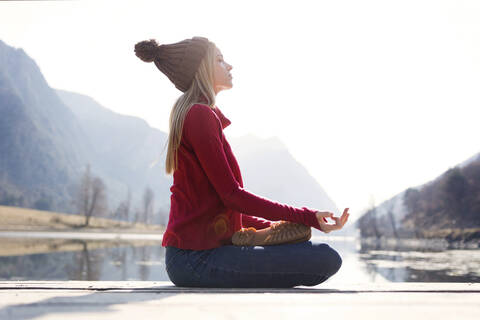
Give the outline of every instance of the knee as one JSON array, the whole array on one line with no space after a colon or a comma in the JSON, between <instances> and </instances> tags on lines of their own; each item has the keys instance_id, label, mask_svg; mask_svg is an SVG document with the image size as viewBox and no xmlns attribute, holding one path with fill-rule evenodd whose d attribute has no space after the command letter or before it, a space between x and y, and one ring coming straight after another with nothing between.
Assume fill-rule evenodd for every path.
<instances>
[{"instance_id":1,"label":"knee","mask_svg":"<svg viewBox=\"0 0 480 320\"><path fill-rule=\"evenodd\" d=\"M325 281L331 277L338 272L342 265L342 259L339 253L327 244L323 243L317 247L321 249L318 255L315 255L317 259L311 260L315 263L311 264L314 266L315 270L314 272L316 276L307 282L301 284L311 286L317 285Z\"/></svg>"},{"instance_id":2,"label":"knee","mask_svg":"<svg viewBox=\"0 0 480 320\"><path fill-rule=\"evenodd\" d=\"M329 263L328 263L330 267L330 276L331 276L338 272L339 269L341 268L343 260L338 252L332 248L331 249L331 250L329 258Z\"/></svg>"},{"instance_id":3,"label":"knee","mask_svg":"<svg viewBox=\"0 0 480 320\"><path fill-rule=\"evenodd\" d=\"M325 276L330 277L339 271L342 265L342 259L339 253L334 249L327 244L324 243L319 246L322 254L318 255L319 260L318 262Z\"/></svg>"}]
</instances>

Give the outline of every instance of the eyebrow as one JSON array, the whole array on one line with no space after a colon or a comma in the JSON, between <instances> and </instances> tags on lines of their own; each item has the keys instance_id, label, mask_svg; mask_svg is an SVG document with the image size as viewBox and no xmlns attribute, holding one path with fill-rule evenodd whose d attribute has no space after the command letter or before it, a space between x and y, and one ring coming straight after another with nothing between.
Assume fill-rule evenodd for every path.
<instances>
[{"instance_id":1,"label":"eyebrow","mask_svg":"<svg viewBox=\"0 0 480 320\"><path fill-rule=\"evenodd\" d=\"M223 55L222 54L218 54L217 57L220 56L223 58Z\"/></svg>"}]
</instances>

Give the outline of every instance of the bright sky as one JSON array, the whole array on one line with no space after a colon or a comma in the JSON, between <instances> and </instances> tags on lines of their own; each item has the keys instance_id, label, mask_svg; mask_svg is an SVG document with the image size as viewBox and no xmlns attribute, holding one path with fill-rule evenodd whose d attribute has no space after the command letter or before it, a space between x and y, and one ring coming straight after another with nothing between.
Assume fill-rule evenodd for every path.
<instances>
[{"instance_id":1,"label":"bright sky","mask_svg":"<svg viewBox=\"0 0 480 320\"><path fill-rule=\"evenodd\" d=\"M264 138L277 136L285 143L294 157L307 168L340 208L350 207L352 222L368 206L373 197L376 205L409 187L425 183L479 151L480 120L480 2L455 0L349 1L136 1L62 1L0 2L0 38L9 45L23 48L38 64L50 86L89 95L106 107L117 112L142 117L152 126L167 132L169 115L173 102L181 94L153 64L144 63L134 55L133 48L138 41L154 38L160 43L171 43L195 36L205 36L217 44L227 62L233 65L233 89L219 93L217 104L233 123L225 132L227 139L251 133Z\"/></svg>"}]
</instances>

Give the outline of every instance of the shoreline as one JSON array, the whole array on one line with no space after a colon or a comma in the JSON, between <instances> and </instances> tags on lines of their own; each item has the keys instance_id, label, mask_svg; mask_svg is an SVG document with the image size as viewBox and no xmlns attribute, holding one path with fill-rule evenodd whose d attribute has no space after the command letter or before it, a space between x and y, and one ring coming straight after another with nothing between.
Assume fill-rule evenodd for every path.
<instances>
[{"instance_id":1,"label":"shoreline","mask_svg":"<svg viewBox=\"0 0 480 320\"><path fill-rule=\"evenodd\" d=\"M438 250L463 249L480 249L480 243L479 239L475 239L467 241L460 239L449 239L440 237L418 238L404 238L382 237L378 238L372 237L360 237L358 239L361 244L367 247L374 248L378 247L396 250L406 248L404 249L426 248Z\"/></svg>"},{"instance_id":2,"label":"shoreline","mask_svg":"<svg viewBox=\"0 0 480 320\"><path fill-rule=\"evenodd\" d=\"M55 228L44 226L0 226L0 233L5 232L16 232L23 233L28 232L63 233L115 233L138 234L154 234L156 235L165 233L163 228L153 228L149 229L145 228L104 228L87 227L71 228Z\"/></svg>"},{"instance_id":3,"label":"shoreline","mask_svg":"<svg viewBox=\"0 0 480 320\"><path fill-rule=\"evenodd\" d=\"M91 217L89 225L85 225L85 217L81 215L44 211L26 208L2 206L0 204L0 231L6 231L35 232L40 231L57 232L55 231L72 232L108 232L131 233L163 233L166 227L162 225L134 222L130 222L119 220L115 220L103 217Z\"/></svg>"}]
</instances>

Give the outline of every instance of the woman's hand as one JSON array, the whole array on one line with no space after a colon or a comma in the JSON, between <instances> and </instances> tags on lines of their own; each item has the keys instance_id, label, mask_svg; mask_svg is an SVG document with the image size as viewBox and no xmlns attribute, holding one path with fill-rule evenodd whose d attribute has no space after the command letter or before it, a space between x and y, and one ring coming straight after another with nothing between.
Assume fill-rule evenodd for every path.
<instances>
[{"instance_id":1,"label":"woman's hand","mask_svg":"<svg viewBox=\"0 0 480 320\"><path fill-rule=\"evenodd\" d=\"M333 213L326 211L322 211L324 212L318 211L316 212L316 216L321 228L321 231L328 233L334 230L338 230L342 228L347 221L349 216L348 212L349 208L345 208L345 209L341 217L335 217ZM326 218L328 217L334 220L336 222L333 224L329 224L325 222L324 218Z\"/></svg>"}]
</instances>

